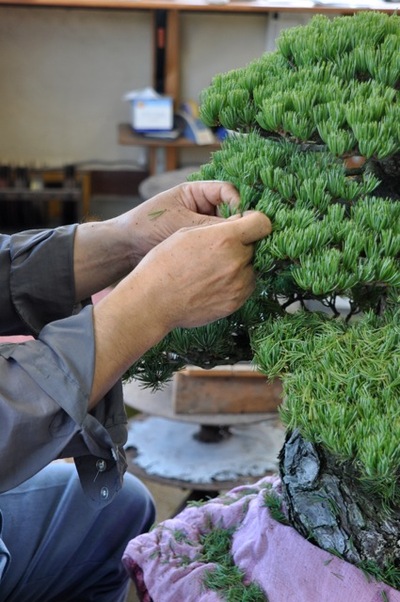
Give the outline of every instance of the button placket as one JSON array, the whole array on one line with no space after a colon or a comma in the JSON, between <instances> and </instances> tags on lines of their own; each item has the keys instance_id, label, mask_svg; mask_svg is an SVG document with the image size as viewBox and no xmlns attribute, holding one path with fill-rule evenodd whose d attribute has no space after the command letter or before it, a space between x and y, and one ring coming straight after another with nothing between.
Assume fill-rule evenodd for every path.
<instances>
[{"instance_id":1,"label":"button placket","mask_svg":"<svg viewBox=\"0 0 400 602\"><path fill-rule=\"evenodd\" d=\"M108 499L109 495L109 491L107 487L102 487L100 491L100 495L101 499L105 500Z\"/></svg>"},{"instance_id":2,"label":"button placket","mask_svg":"<svg viewBox=\"0 0 400 602\"><path fill-rule=\"evenodd\" d=\"M98 459L96 462L96 467L98 471L99 472L103 472L106 470L107 466L107 464L105 460L103 459Z\"/></svg>"}]
</instances>

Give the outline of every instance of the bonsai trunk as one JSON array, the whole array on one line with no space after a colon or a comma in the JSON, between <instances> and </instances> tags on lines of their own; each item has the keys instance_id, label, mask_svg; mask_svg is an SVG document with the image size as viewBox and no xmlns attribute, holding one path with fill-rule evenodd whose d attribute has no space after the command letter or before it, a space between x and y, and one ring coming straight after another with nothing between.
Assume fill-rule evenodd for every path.
<instances>
[{"instance_id":1,"label":"bonsai trunk","mask_svg":"<svg viewBox=\"0 0 400 602\"><path fill-rule=\"evenodd\" d=\"M400 567L400 509L388 511L381 503L379 497L362 487L354 466L349 462L340 462L321 446L312 444L304 440L297 430L288 435L280 455L280 470L283 486L284 497L288 510L290 523L305 537L320 547L333 553L354 564L366 567L374 566L379 570Z\"/></svg>"}]
</instances>

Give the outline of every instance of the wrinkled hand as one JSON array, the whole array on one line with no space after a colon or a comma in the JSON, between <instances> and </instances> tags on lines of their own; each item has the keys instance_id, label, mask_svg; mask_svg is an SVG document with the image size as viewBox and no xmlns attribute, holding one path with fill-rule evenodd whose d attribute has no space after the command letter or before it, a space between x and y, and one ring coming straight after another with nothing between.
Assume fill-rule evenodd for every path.
<instances>
[{"instance_id":1,"label":"wrinkled hand","mask_svg":"<svg viewBox=\"0 0 400 602\"><path fill-rule=\"evenodd\" d=\"M198 181L194 182L186 182L159 194L120 217L126 227L131 230L133 249L132 265L136 265L151 249L180 229L186 227L209 225L223 221L218 215L218 206L225 202L233 208L238 206L240 200L239 193L233 185L227 182L217 181Z\"/></svg>"},{"instance_id":2,"label":"wrinkled hand","mask_svg":"<svg viewBox=\"0 0 400 602\"><path fill-rule=\"evenodd\" d=\"M119 282L117 286L93 307L96 353L95 372L89 406L93 407L124 371L175 327L197 327L227 316L237 310L253 292L255 285L255 276L252 266L254 243L270 233L272 224L263 213L253 211L221 220L213 214L220 198L230 194L232 190L229 186L221 193L221 185L217 183L215 187L206 186L207 193L201 194L202 186L196 187L196 196L180 189L176 194L176 211L171 211L176 217L176 226L181 225L180 216L182 212L186 220L193 212L192 220L196 224L196 208L208 212L199 216L199 221L204 220L205 224L182 228L172 234L167 226L174 228L173 224L166 221L163 235L168 237L160 243L160 234L152 240L155 245L129 274ZM141 215L143 219L144 228L148 226L148 217Z\"/></svg>"},{"instance_id":3,"label":"wrinkled hand","mask_svg":"<svg viewBox=\"0 0 400 602\"><path fill-rule=\"evenodd\" d=\"M250 211L241 216L237 215L227 219L206 225L184 228L173 234L148 253L134 271L136 278L148 292L148 303L154 312L154 319L162 321L166 331L176 327L193 327L205 324L233 313L246 301L255 288L255 276L252 266L254 243L267 235L271 232L271 224L268 218L260 212ZM204 196L204 208L210 203L209 210L213 209L209 197ZM218 199L219 195L216 188L217 194L211 198Z\"/></svg>"}]
</instances>

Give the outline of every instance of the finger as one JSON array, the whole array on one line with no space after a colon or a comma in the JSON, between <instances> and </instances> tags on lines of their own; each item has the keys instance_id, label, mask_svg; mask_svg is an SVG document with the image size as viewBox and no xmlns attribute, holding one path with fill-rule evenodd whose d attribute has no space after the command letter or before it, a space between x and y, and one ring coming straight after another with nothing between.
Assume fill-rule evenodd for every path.
<instances>
[{"instance_id":1,"label":"finger","mask_svg":"<svg viewBox=\"0 0 400 602\"><path fill-rule=\"evenodd\" d=\"M251 244L265 237L271 233L272 227L270 220L265 214L257 211L247 211L238 219L234 219L230 218L224 222L232 228L236 229L236 234L242 243L246 245Z\"/></svg>"},{"instance_id":2,"label":"finger","mask_svg":"<svg viewBox=\"0 0 400 602\"><path fill-rule=\"evenodd\" d=\"M205 215L201 214L196 214L193 216L192 223L194 227L203 226L207 226L225 222L228 221L232 221L243 218L241 214L238 213L233 215L228 218L224 218L216 216Z\"/></svg>"},{"instance_id":3,"label":"finger","mask_svg":"<svg viewBox=\"0 0 400 602\"><path fill-rule=\"evenodd\" d=\"M219 218L215 216L208 216L197 214L193 217L191 225L181 228L181 231L185 231L198 228L218 225L221 227L231 227L230 224L237 223L237 233L236 235L243 244L250 244L267 236L272 230L272 226L269 218L260 212L254 211L248 211L243 214L235 214L227 218Z\"/></svg>"},{"instance_id":4,"label":"finger","mask_svg":"<svg viewBox=\"0 0 400 602\"><path fill-rule=\"evenodd\" d=\"M237 213L233 215L232 215L224 220L229 222L237 220L242 218L242 214L241 213Z\"/></svg>"},{"instance_id":5,"label":"finger","mask_svg":"<svg viewBox=\"0 0 400 602\"><path fill-rule=\"evenodd\" d=\"M240 202L239 192L231 183L222 181L209 181L204 180L184 184L183 191L185 195L185 200L188 202L187 207L192 210L204 214L215 215L217 207L222 204L227 204L233 209L239 206Z\"/></svg>"}]
</instances>

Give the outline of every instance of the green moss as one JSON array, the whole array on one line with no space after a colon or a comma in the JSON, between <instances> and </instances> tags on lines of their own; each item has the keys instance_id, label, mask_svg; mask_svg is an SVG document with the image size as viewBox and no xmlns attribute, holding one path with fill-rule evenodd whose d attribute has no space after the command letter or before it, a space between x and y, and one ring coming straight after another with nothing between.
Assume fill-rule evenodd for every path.
<instances>
[{"instance_id":1,"label":"green moss","mask_svg":"<svg viewBox=\"0 0 400 602\"><path fill-rule=\"evenodd\" d=\"M214 528L199 539L203 547L202 554L198 560L207 563L216 563L216 567L207 572L204 582L206 588L216 592L227 602L269 602L261 587L254 583L246 583L244 579L244 572L235 565L231 554L232 536L235 529Z\"/></svg>"},{"instance_id":2,"label":"green moss","mask_svg":"<svg viewBox=\"0 0 400 602\"><path fill-rule=\"evenodd\" d=\"M287 518L282 509L282 498L275 493L271 490L264 492L264 504L269 510L271 517L278 522L282 524L288 525L289 523Z\"/></svg>"},{"instance_id":3,"label":"green moss","mask_svg":"<svg viewBox=\"0 0 400 602\"><path fill-rule=\"evenodd\" d=\"M368 579L372 578L379 582L386 583L392 587L396 589L400 589L400 569L393 565L382 568L379 568L375 563L368 561L364 561L358 564L358 568L363 571ZM381 591L382 600L387 601L388 599L384 591Z\"/></svg>"}]
</instances>

